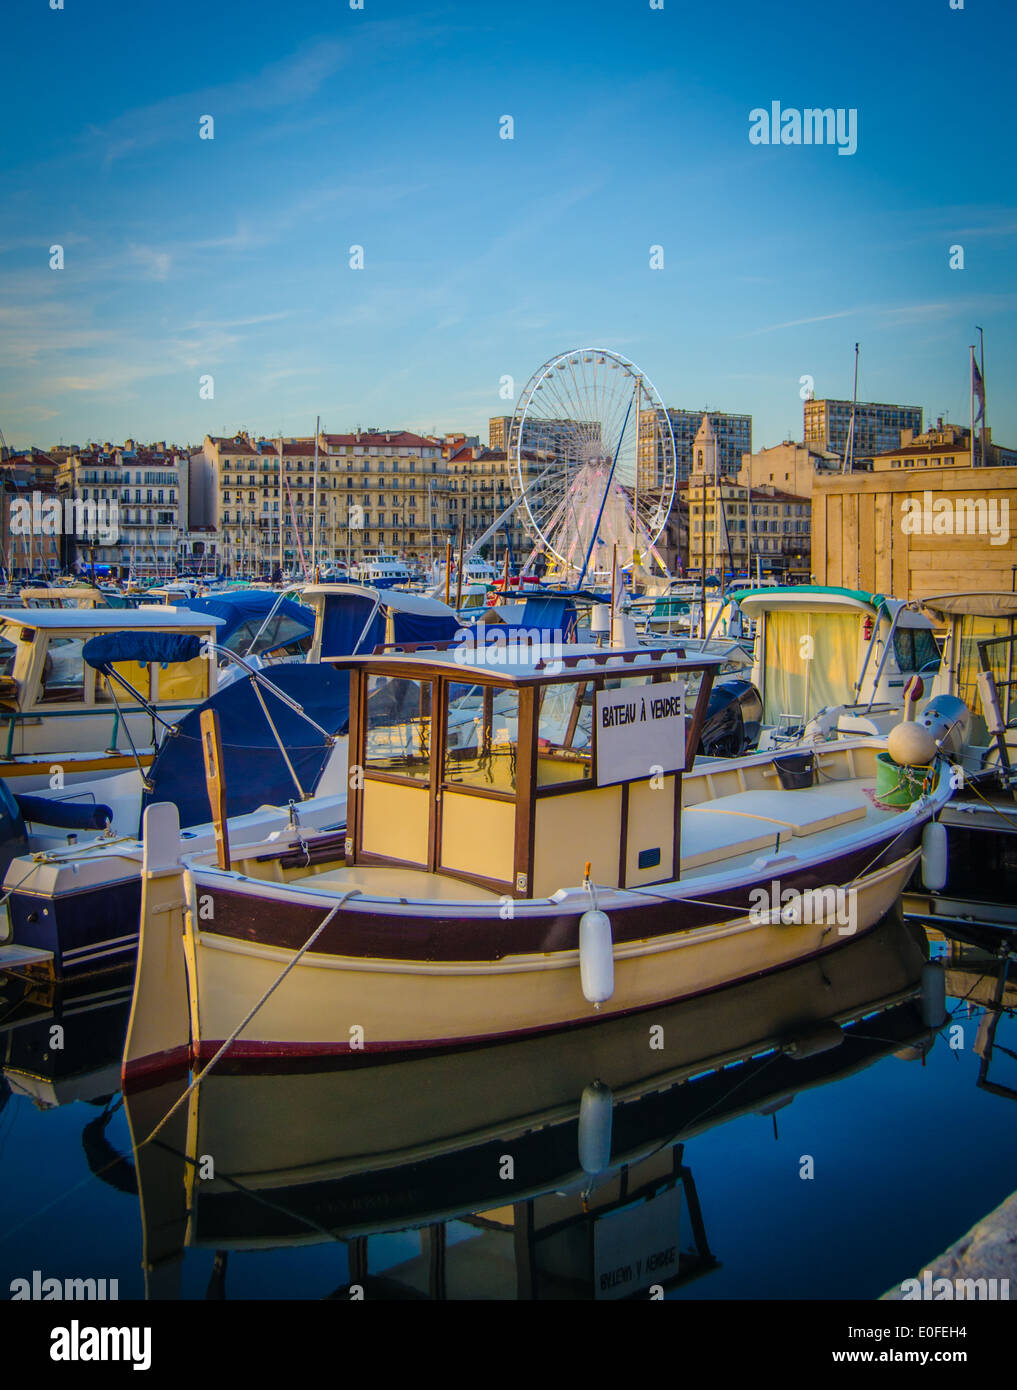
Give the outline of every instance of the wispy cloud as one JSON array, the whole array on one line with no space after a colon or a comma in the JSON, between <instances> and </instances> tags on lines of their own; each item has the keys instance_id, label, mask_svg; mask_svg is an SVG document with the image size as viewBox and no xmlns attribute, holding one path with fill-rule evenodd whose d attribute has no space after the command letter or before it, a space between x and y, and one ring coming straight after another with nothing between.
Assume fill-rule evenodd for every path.
<instances>
[{"instance_id":1,"label":"wispy cloud","mask_svg":"<svg viewBox=\"0 0 1017 1390\"><path fill-rule=\"evenodd\" d=\"M153 247L130 244L128 248L128 254L135 263L141 267L146 277L158 281L164 281L168 279L172 261L171 254L165 250L159 250Z\"/></svg>"}]
</instances>

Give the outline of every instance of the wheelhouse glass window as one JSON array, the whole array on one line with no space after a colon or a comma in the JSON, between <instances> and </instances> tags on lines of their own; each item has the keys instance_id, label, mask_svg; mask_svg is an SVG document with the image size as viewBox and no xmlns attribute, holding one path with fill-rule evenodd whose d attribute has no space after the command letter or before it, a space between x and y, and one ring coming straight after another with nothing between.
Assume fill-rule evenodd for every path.
<instances>
[{"instance_id":1,"label":"wheelhouse glass window","mask_svg":"<svg viewBox=\"0 0 1017 1390\"><path fill-rule=\"evenodd\" d=\"M426 782L430 776L432 697L432 683L385 676L370 676L367 681L366 701L367 717L365 771L389 774Z\"/></svg>"},{"instance_id":2,"label":"wheelhouse glass window","mask_svg":"<svg viewBox=\"0 0 1017 1390\"><path fill-rule=\"evenodd\" d=\"M49 639L44 662L40 703L58 703L84 700L84 666L81 640L67 637L54 637Z\"/></svg>"},{"instance_id":3,"label":"wheelhouse glass window","mask_svg":"<svg viewBox=\"0 0 1017 1390\"><path fill-rule=\"evenodd\" d=\"M444 780L447 785L466 786L497 792L512 793L516 790L519 692L488 685L458 683L450 686L446 722L446 747Z\"/></svg>"},{"instance_id":4,"label":"wheelhouse glass window","mask_svg":"<svg viewBox=\"0 0 1017 1390\"><path fill-rule=\"evenodd\" d=\"M594 685L591 681L553 684L541 687L538 694L537 786L545 786L590 779L592 773L592 740Z\"/></svg>"},{"instance_id":5,"label":"wheelhouse glass window","mask_svg":"<svg viewBox=\"0 0 1017 1390\"><path fill-rule=\"evenodd\" d=\"M895 655L901 671L936 671L940 662L940 653L932 632L927 629L898 628L894 634Z\"/></svg>"}]
</instances>

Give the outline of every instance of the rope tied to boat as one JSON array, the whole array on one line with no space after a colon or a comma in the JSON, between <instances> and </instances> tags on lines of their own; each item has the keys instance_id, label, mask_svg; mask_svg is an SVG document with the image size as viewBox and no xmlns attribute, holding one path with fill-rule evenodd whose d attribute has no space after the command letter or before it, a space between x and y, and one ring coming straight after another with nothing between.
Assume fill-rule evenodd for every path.
<instances>
[{"instance_id":1,"label":"rope tied to boat","mask_svg":"<svg viewBox=\"0 0 1017 1390\"><path fill-rule=\"evenodd\" d=\"M203 1070L198 1074L145 1139L144 1144L150 1143L172 1116L208 1076L230 1047L304 955L310 949L346 902L352 897L360 894L360 889L352 888L344 893L268 988L256 1002L241 1022L222 1044Z\"/></svg>"}]
</instances>

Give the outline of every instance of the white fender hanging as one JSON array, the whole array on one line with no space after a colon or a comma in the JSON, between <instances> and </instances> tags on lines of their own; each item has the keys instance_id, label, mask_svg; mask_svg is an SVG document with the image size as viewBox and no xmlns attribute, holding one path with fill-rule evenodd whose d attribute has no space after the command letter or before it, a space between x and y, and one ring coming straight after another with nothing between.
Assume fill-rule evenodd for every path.
<instances>
[{"instance_id":1,"label":"white fender hanging","mask_svg":"<svg viewBox=\"0 0 1017 1390\"><path fill-rule=\"evenodd\" d=\"M924 829L922 837L921 852L921 871L923 884L929 891L940 892L946 885L948 874L948 836L946 827L938 821L931 821Z\"/></svg>"},{"instance_id":2,"label":"white fender hanging","mask_svg":"<svg viewBox=\"0 0 1017 1390\"><path fill-rule=\"evenodd\" d=\"M598 1175L610 1167L614 1100L612 1090L598 1079L583 1089L580 1105L578 1135L578 1155L581 1168L589 1175Z\"/></svg>"},{"instance_id":3,"label":"white fender hanging","mask_svg":"<svg viewBox=\"0 0 1017 1390\"><path fill-rule=\"evenodd\" d=\"M579 945L581 984L584 997L597 1008L613 996L614 988L614 970L612 928L609 917L597 908L595 891L590 881L590 864L587 863L584 885L590 893L593 906L581 916L579 928Z\"/></svg>"}]
</instances>

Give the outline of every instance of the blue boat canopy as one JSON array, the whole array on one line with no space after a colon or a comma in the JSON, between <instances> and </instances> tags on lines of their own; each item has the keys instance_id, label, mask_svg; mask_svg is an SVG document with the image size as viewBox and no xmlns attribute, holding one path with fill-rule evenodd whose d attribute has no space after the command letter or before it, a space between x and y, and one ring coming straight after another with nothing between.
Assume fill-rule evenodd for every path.
<instances>
[{"instance_id":1,"label":"blue boat canopy","mask_svg":"<svg viewBox=\"0 0 1017 1390\"><path fill-rule=\"evenodd\" d=\"M224 688L178 721L175 736L165 738L149 770L149 790L144 794L142 807L165 800L177 805L182 826L208 823L211 815L205 781L200 725L201 710L212 708L219 713L228 817L245 814L263 805L281 805L299 796L248 676ZM308 715L334 736L347 731L350 675L329 665L294 663L272 666L263 677L301 705ZM304 792L312 792L319 781L332 747L303 719L262 684L261 693Z\"/></svg>"},{"instance_id":2,"label":"blue boat canopy","mask_svg":"<svg viewBox=\"0 0 1017 1390\"><path fill-rule=\"evenodd\" d=\"M201 639L197 634L136 631L127 630L96 635L83 645L82 654L88 665L99 671L107 671L115 663L135 661L141 664L187 662L201 655Z\"/></svg>"},{"instance_id":3,"label":"blue boat canopy","mask_svg":"<svg viewBox=\"0 0 1017 1390\"><path fill-rule=\"evenodd\" d=\"M240 589L187 600L185 605L188 610L198 614L207 614L223 619L223 624L217 631L216 642L241 655L245 655L257 637L252 654L270 652L312 636L315 616L311 609L289 598L279 600L279 595L270 590ZM275 611L269 622L265 622L275 606Z\"/></svg>"},{"instance_id":4,"label":"blue boat canopy","mask_svg":"<svg viewBox=\"0 0 1017 1390\"><path fill-rule=\"evenodd\" d=\"M324 606L321 645L321 659L358 653L371 653L377 645L385 643L424 643L452 640L461 625L454 611L439 601L416 594L394 590L381 590L366 586L345 585L332 587L316 586L307 590L308 595L319 596Z\"/></svg>"}]
</instances>

